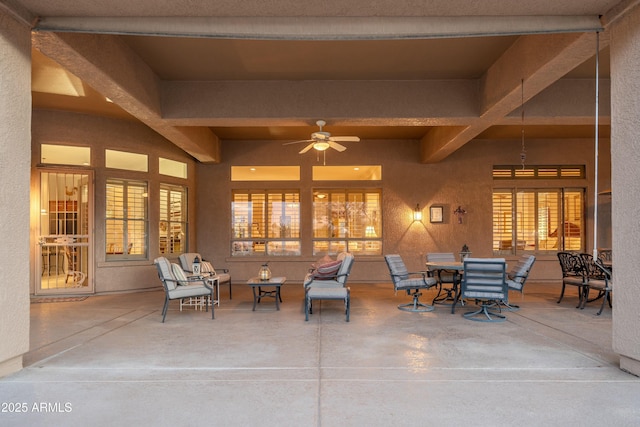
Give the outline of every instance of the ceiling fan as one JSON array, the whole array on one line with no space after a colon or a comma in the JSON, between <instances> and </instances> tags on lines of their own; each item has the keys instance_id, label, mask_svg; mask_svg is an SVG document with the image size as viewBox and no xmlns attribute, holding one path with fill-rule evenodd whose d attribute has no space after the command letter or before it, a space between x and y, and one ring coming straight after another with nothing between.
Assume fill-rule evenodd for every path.
<instances>
[{"instance_id":1,"label":"ceiling fan","mask_svg":"<svg viewBox=\"0 0 640 427\"><path fill-rule=\"evenodd\" d=\"M288 145L306 142L310 143L301 150L300 150L299 154L303 154L312 149L312 148L318 151L326 151L329 147L341 152L347 148L337 142L356 142L360 141L360 138L356 136L331 136L330 132L323 131L323 127L327 124L324 120L319 120L315 122L319 127L319 131L311 133L311 139L285 143L284 145Z\"/></svg>"}]
</instances>

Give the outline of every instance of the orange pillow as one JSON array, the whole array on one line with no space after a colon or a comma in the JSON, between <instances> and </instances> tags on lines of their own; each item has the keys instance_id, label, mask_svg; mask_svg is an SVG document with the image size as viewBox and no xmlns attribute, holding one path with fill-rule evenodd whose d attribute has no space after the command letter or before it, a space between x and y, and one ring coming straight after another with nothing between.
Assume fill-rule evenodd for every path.
<instances>
[{"instance_id":1,"label":"orange pillow","mask_svg":"<svg viewBox=\"0 0 640 427\"><path fill-rule=\"evenodd\" d=\"M319 260L315 263L311 265L312 269L315 269L322 265L336 261L328 255L325 255L324 257Z\"/></svg>"},{"instance_id":2,"label":"orange pillow","mask_svg":"<svg viewBox=\"0 0 640 427\"><path fill-rule=\"evenodd\" d=\"M342 260L337 260L318 266L314 274L314 278L321 280L330 280L334 278L337 274L342 264Z\"/></svg>"}]
</instances>

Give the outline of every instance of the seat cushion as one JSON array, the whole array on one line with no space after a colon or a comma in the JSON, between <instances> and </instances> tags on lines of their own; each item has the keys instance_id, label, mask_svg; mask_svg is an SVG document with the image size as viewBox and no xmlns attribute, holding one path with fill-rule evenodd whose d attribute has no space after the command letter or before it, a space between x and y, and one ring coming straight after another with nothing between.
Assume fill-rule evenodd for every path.
<instances>
[{"instance_id":1,"label":"seat cushion","mask_svg":"<svg viewBox=\"0 0 640 427\"><path fill-rule=\"evenodd\" d=\"M428 277L424 280L421 278L412 278L401 280L396 283L396 289L402 290L409 289L429 288L437 284L437 280L432 277Z\"/></svg>"},{"instance_id":2,"label":"seat cushion","mask_svg":"<svg viewBox=\"0 0 640 427\"><path fill-rule=\"evenodd\" d=\"M220 273L222 274L216 274L210 277L217 277L220 284L222 283L226 283L231 281L230 274L224 273Z\"/></svg>"},{"instance_id":3,"label":"seat cushion","mask_svg":"<svg viewBox=\"0 0 640 427\"><path fill-rule=\"evenodd\" d=\"M214 268L210 262L206 261L202 261L201 264L201 273L205 274L206 275L215 275L216 273L215 269Z\"/></svg>"},{"instance_id":4,"label":"seat cushion","mask_svg":"<svg viewBox=\"0 0 640 427\"><path fill-rule=\"evenodd\" d=\"M506 281L509 288L511 289L520 291L523 287L523 283L519 281L508 279Z\"/></svg>"},{"instance_id":5,"label":"seat cushion","mask_svg":"<svg viewBox=\"0 0 640 427\"><path fill-rule=\"evenodd\" d=\"M607 283L605 280L597 279L589 279L588 283L589 287L595 289L606 290L607 288ZM609 282L609 286L611 286L611 282Z\"/></svg>"},{"instance_id":6,"label":"seat cushion","mask_svg":"<svg viewBox=\"0 0 640 427\"><path fill-rule=\"evenodd\" d=\"M170 262L164 257L160 257L156 259L155 258L154 262L157 266L160 275L167 288L170 290L174 289L178 285L175 281L175 277L173 275Z\"/></svg>"},{"instance_id":7,"label":"seat cushion","mask_svg":"<svg viewBox=\"0 0 640 427\"><path fill-rule=\"evenodd\" d=\"M343 299L347 298L348 293L347 288L343 287L310 287L307 293L307 299Z\"/></svg>"},{"instance_id":8,"label":"seat cushion","mask_svg":"<svg viewBox=\"0 0 640 427\"><path fill-rule=\"evenodd\" d=\"M577 286L581 286L584 285L584 282L582 278L580 277L567 277L563 278L563 283L565 284Z\"/></svg>"},{"instance_id":9,"label":"seat cushion","mask_svg":"<svg viewBox=\"0 0 640 427\"><path fill-rule=\"evenodd\" d=\"M211 289L208 288L201 283L191 284L176 287L175 289L169 292L169 298L172 299L186 298L191 297L202 296L206 296L211 294Z\"/></svg>"}]
</instances>

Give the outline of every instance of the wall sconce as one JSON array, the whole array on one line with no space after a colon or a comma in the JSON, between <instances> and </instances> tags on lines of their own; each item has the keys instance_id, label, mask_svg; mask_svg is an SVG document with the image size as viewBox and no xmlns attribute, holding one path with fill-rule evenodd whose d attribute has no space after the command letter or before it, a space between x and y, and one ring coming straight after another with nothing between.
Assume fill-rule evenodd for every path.
<instances>
[{"instance_id":1,"label":"wall sconce","mask_svg":"<svg viewBox=\"0 0 640 427\"><path fill-rule=\"evenodd\" d=\"M413 212L413 220L416 221L422 221L422 211L419 206L419 204L417 204Z\"/></svg>"}]
</instances>

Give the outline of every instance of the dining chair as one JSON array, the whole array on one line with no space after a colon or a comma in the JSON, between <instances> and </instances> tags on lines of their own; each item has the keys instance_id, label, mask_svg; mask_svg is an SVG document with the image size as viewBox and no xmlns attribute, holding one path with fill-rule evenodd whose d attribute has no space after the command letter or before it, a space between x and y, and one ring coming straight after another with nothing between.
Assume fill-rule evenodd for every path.
<instances>
[{"instance_id":1,"label":"dining chair","mask_svg":"<svg viewBox=\"0 0 640 427\"><path fill-rule=\"evenodd\" d=\"M519 291L523 295L525 284L536 258L534 255L522 255L516 264L507 274L507 283L509 290ZM519 310L519 306L504 301L504 305L511 311L515 311Z\"/></svg>"},{"instance_id":2,"label":"dining chair","mask_svg":"<svg viewBox=\"0 0 640 427\"><path fill-rule=\"evenodd\" d=\"M578 253L562 251L557 253L558 258L562 272L562 287L560 296L557 303L561 302L564 296L566 286L573 286L577 287L579 300L578 304L575 308L583 308L586 301L585 296L585 291L587 288L587 283L588 279L587 274L587 270L583 259Z\"/></svg>"},{"instance_id":3,"label":"dining chair","mask_svg":"<svg viewBox=\"0 0 640 427\"><path fill-rule=\"evenodd\" d=\"M500 302L508 303L508 286L506 280L506 262L504 258L467 258L463 261L464 269L461 285L461 296L469 301L475 300L479 307L477 310L464 313L463 316L470 320L486 322L502 322L506 320L506 316L501 314L501 309Z\"/></svg>"},{"instance_id":4,"label":"dining chair","mask_svg":"<svg viewBox=\"0 0 640 427\"><path fill-rule=\"evenodd\" d=\"M421 290L430 288L437 285L437 281L434 277L430 277L428 271L410 272L407 269L400 255L396 254L391 254L384 257L387 264L394 287L394 291L403 290L409 295L413 296L413 301L410 303L398 305L398 309L406 311L417 312L428 312L433 311L435 307L433 305L425 304L419 301L419 297L422 296Z\"/></svg>"},{"instance_id":5,"label":"dining chair","mask_svg":"<svg viewBox=\"0 0 640 427\"><path fill-rule=\"evenodd\" d=\"M587 284L584 291L584 304L601 299L603 300L601 307L597 315L602 313L605 303L608 301L611 308L611 293L612 287L611 276L611 270L605 267L599 258L595 259L590 253L581 253L580 255L585 265L587 277ZM594 298L589 299L590 290L595 290L599 292Z\"/></svg>"}]
</instances>

